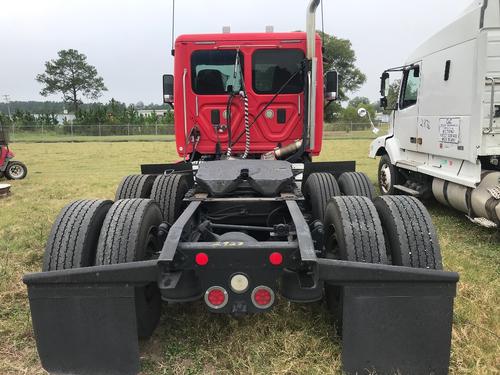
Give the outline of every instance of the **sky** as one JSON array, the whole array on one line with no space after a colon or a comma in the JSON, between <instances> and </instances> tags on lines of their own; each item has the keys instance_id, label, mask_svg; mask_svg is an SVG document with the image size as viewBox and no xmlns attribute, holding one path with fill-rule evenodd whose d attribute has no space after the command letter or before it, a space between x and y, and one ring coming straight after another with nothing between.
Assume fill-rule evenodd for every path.
<instances>
[{"instance_id":1,"label":"sky","mask_svg":"<svg viewBox=\"0 0 500 375\"><path fill-rule=\"evenodd\" d=\"M128 103L161 103L161 75L173 71L173 59L170 55L172 0L0 0L0 95L9 94L12 100L60 100L59 96L42 97L39 93L41 86L35 79L36 75L43 72L45 61L56 58L58 50L73 48L86 55L89 63L95 66L109 90L99 100L106 101L112 98ZM325 32L351 41L357 56L357 65L367 76L367 82L354 96L365 96L373 100L378 99L379 76L384 69L401 65L416 47L460 15L473 0L324 0ZM275 31L305 30L306 0L176 0L175 34L220 32L225 25L231 26L231 32L257 32L265 30L266 25L273 25ZM317 25L319 30L321 17L318 12Z\"/></svg>"}]
</instances>

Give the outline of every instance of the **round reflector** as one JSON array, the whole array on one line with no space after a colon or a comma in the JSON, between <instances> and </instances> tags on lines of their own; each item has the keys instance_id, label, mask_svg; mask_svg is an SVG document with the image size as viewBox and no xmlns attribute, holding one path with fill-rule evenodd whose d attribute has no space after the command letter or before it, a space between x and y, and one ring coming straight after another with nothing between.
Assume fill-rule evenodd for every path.
<instances>
[{"instance_id":1,"label":"round reflector","mask_svg":"<svg viewBox=\"0 0 500 375\"><path fill-rule=\"evenodd\" d=\"M252 293L252 301L256 307L261 309L265 309L271 306L274 302L275 297L274 294L273 290L268 287L264 286L259 286L254 289Z\"/></svg>"},{"instance_id":2,"label":"round reflector","mask_svg":"<svg viewBox=\"0 0 500 375\"><path fill-rule=\"evenodd\" d=\"M249 281L247 277L245 275L241 274L237 274L231 277L230 283L231 289L236 293L243 293L247 290L249 285Z\"/></svg>"},{"instance_id":3,"label":"round reflector","mask_svg":"<svg viewBox=\"0 0 500 375\"><path fill-rule=\"evenodd\" d=\"M269 257L269 260L271 264L276 266L281 265L283 261L283 257L281 253L277 252L273 252Z\"/></svg>"},{"instance_id":4,"label":"round reflector","mask_svg":"<svg viewBox=\"0 0 500 375\"><path fill-rule=\"evenodd\" d=\"M197 255L196 253L195 260L196 264L200 266L205 266L208 262L208 255L205 253L198 253Z\"/></svg>"}]
</instances>

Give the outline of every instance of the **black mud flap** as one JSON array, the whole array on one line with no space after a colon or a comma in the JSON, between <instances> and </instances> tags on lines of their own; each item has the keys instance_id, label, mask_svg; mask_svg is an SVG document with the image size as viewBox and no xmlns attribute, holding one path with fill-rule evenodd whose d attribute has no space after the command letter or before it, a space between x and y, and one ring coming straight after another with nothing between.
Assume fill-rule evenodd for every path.
<instances>
[{"instance_id":1,"label":"black mud flap","mask_svg":"<svg viewBox=\"0 0 500 375\"><path fill-rule=\"evenodd\" d=\"M138 337L135 294L135 288L156 279L157 271L156 262L140 262L127 264L38 273L25 276L24 281L28 286L28 293L33 324L37 347L43 368L52 374L136 374L140 371Z\"/></svg>"},{"instance_id":2,"label":"black mud flap","mask_svg":"<svg viewBox=\"0 0 500 375\"><path fill-rule=\"evenodd\" d=\"M319 260L320 278L330 285L337 285L342 289L343 301L342 326L342 355L343 371L347 374L364 374L433 375L448 374L450 354L453 311L453 304L458 277L456 273L388 266L326 260Z\"/></svg>"}]
</instances>

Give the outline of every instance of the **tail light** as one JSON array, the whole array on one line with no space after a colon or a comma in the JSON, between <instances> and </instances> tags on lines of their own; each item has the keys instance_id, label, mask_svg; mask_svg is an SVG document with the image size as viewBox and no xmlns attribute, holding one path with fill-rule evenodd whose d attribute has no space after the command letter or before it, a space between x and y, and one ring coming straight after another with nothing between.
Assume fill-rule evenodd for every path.
<instances>
[{"instance_id":1,"label":"tail light","mask_svg":"<svg viewBox=\"0 0 500 375\"><path fill-rule=\"evenodd\" d=\"M213 286L206 291L205 296L205 301L207 305L211 308L216 309L221 309L227 304L228 300L228 294L226 290L222 287L217 286Z\"/></svg>"},{"instance_id":2,"label":"tail light","mask_svg":"<svg viewBox=\"0 0 500 375\"><path fill-rule=\"evenodd\" d=\"M272 252L269 257L269 261L272 265L277 266L281 265L283 261L283 257L281 253L277 252Z\"/></svg>"},{"instance_id":3,"label":"tail light","mask_svg":"<svg viewBox=\"0 0 500 375\"><path fill-rule=\"evenodd\" d=\"M266 286L257 286L252 292L251 296L253 304L258 308L263 309L268 308L273 305L275 299L275 295L273 290Z\"/></svg>"}]
</instances>

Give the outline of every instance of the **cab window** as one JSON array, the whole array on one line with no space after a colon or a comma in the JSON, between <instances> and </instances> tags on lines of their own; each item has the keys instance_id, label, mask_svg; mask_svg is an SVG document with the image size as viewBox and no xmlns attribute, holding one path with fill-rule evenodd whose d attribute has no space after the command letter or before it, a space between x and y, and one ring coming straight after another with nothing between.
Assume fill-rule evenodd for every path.
<instances>
[{"instance_id":1,"label":"cab window","mask_svg":"<svg viewBox=\"0 0 500 375\"><path fill-rule=\"evenodd\" d=\"M407 108L416 104L417 102L421 79L420 78L420 68L417 66L405 71L403 84L402 88L402 92L400 104L401 109Z\"/></svg>"},{"instance_id":2,"label":"cab window","mask_svg":"<svg viewBox=\"0 0 500 375\"><path fill-rule=\"evenodd\" d=\"M239 92L242 87L242 76L244 60L243 55L239 52L239 65L236 58L238 52L235 50L202 50L193 52L191 59L191 72L192 88L195 93L201 95L221 95L227 93L232 85L233 92Z\"/></svg>"},{"instance_id":3,"label":"cab window","mask_svg":"<svg viewBox=\"0 0 500 375\"><path fill-rule=\"evenodd\" d=\"M295 49L263 49L254 51L252 58L252 84L254 92L258 94L276 94L289 79L297 72L301 70L301 63L304 59L304 51ZM287 85L281 93L288 94L296 94L303 91L303 78L301 74L297 74Z\"/></svg>"}]
</instances>

